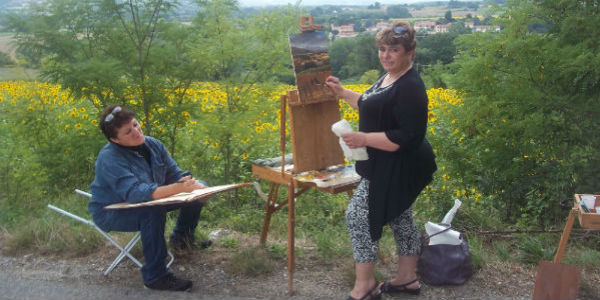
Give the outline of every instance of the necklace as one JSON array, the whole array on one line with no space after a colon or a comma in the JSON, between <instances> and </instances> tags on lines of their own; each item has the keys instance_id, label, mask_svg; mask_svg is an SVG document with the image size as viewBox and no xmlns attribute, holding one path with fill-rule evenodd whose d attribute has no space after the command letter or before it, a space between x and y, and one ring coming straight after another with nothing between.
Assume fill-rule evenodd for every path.
<instances>
[{"instance_id":1,"label":"necklace","mask_svg":"<svg viewBox=\"0 0 600 300\"><path fill-rule=\"evenodd\" d=\"M381 87L385 87L390 85L405 74L411 69L413 64L411 63L407 68L402 71L398 73L394 76L389 73L388 72L382 83Z\"/></svg>"}]
</instances>

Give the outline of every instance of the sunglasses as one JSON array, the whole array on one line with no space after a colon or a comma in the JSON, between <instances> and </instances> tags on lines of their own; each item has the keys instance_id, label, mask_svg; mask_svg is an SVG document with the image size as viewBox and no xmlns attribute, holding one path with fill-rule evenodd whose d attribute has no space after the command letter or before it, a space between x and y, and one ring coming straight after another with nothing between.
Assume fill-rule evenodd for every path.
<instances>
[{"instance_id":1,"label":"sunglasses","mask_svg":"<svg viewBox=\"0 0 600 300\"><path fill-rule=\"evenodd\" d=\"M394 26L393 29L394 33L399 34L403 34L409 31L409 29L404 26Z\"/></svg>"},{"instance_id":2,"label":"sunglasses","mask_svg":"<svg viewBox=\"0 0 600 300\"><path fill-rule=\"evenodd\" d=\"M116 113L120 112L123 109L119 106L117 106L105 117L104 122L111 122L114 118Z\"/></svg>"}]
</instances>

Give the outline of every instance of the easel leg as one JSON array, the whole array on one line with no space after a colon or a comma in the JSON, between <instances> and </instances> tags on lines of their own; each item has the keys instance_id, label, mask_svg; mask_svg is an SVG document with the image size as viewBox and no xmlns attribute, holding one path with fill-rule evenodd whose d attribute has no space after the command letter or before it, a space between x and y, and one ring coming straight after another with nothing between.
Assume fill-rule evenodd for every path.
<instances>
[{"instance_id":1,"label":"easel leg","mask_svg":"<svg viewBox=\"0 0 600 300\"><path fill-rule=\"evenodd\" d=\"M577 212L577 208L576 208L571 209L571 210L566 223L560 240L558 249L553 262L557 264L561 262L563 256L566 249L566 247L571 231L574 222L575 216Z\"/></svg>"},{"instance_id":2,"label":"easel leg","mask_svg":"<svg viewBox=\"0 0 600 300\"><path fill-rule=\"evenodd\" d=\"M272 214L276 211L275 206L277 202L278 189L279 185L275 183L270 183L270 188L266 203L265 213L265 217L263 223L260 239L260 244L265 246L268 233L271 217Z\"/></svg>"},{"instance_id":3,"label":"easel leg","mask_svg":"<svg viewBox=\"0 0 600 300\"><path fill-rule=\"evenodd\" d=\"M293 179L289 184L288 197L288 294L291 295L293 294L293 274L295 267L295 242L294 238L295 218L295 205L294 201L295 197L295 187Z\"/></svg>"}]
</instances>

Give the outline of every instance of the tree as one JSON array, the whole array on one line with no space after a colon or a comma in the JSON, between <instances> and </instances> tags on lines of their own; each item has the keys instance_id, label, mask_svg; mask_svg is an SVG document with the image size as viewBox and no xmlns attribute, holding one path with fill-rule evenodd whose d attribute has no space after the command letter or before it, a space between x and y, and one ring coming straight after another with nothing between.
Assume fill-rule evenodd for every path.
<instances>
[{"instance_id":1,"label":"tree","mask_svg":"<svg viewBox=\"0 0 600 300\"><path fill-rule=\"evenodd\" d=\"M0 67L9 66L14 65L14 62L8 53L0 52Z\"/></svg>"},{"instance_id":2,"label":"tree","mask_svg":"<svg viewBox=\"0 0 600 300\"><path fill-rule=\"evenodd\" d=\"M380 77L380 73L382 73L378 70L369 70L364 73L359 80L359 83L364 84L372 84Z\"/></svg>"},{"instance_id":3,"label":"tree","mask_svg":"<svg viewBox=\"0 0 600 300\"><path fill-rule=\"evenodd\" d=\"M504 211L506 219L525 225L552 225L565 217L559 207L559 201L573 198L573 193L598 193L600 189L600 174L596 171L600 160L600 137L597 133L600 123L600 44L597 40L600 26L599 10L590 8L598 5L593 1L553 1L532 0L528 1L509 1L506 9L497 20L505 27L501 33L463 35L458 38L459 52L456 61L457 74L453 78L453 86L466 92L463 106L453 111L450 117L456 121L455 132L462 137L461 142L443 147L440 154L450 159L453 170L464 182L478 187L494 201L489 204ZM534 33L527 30L532 22L549 25L547 33Z\"/></svg>"},{"instance_id":4,"label":"tree","mask_svg":"<svg viewBox=\"0 0 600 300\"><path fill-rule=\"evenodd\" d=\"M453 19L451 10L448 10L445 14L445 20L449 23L454 21L454 19Z\"/></svg>"},{"instance_id":5,"label":"tree","mask_svg":"<svg viewBox=\"0 0 600 300\"><path fill-rule=\"evenodd\" d=\"M225 89L226 103L214 114L219 116L216 122L203 122L202 129L222 154L224 166L210 168L215 171L214 181L230 182L232 176L240 176L248 172L240 172L242 155L252 147L267 147L259 142L239 142L250 138L241 134L249 128L247 115L259 115L269 103L252 104L249 94L254 92L254 84L261 82L271 82L274 87L280 75L292 76L287 35L297 26L298 8L291 7L258 13L245 19L238 16L237 2L232 0L200 0L198 16L191 26L168 20L175 3L163 0L127 1L99 0L48 0L31 6L23 15L11 15L9 22L20 50L30 54L31 61L39 61L43 78L67 88L78 97L84 97L94 104L97 113L108 104L121 103L138 111L146 133L164 140L174 157L180 151L178 139L190 138L182 134L189 130L191 117L202 112L196 98L190 96L190 90L198 80L212 80Z\"/></svg>"},{"instance_id":6,"label":"tree","mask_svg":"<svg viewBox=\"0 0 600 300\"><path fill-rule=\"evenodd\" d=\"M447 64L452 62L457 52L454 42L457 35L450 33L440 33L428 35L419 40L416 58L415 57L416 63L427 65L432 65L439 61L443 64Z\"/></svg>"},{"instance_id":7,"label":"tree","mask_svg":"<svg viewBox=\"0 0 600 300\"><path fill-rule=\"evenodd\" d=\"M354 22L353 27L354 31L359 33L365 31L365 27L363 27L362 21L358 20Z\"/></svg>"},{"instance_id":8,"label":"tree","mask_svg":"<svg viewBox=\"0 0 600 300\"><path fill-rule=\"evenodd\" d=\"M117 3L109 0L98 1L92 0L79 1L73 0L48 0L31 6L23 18L17 15L10 16L9 27L14 30L19 50L29 54L32 61L40 61L42 78L70 89L74 94L89 97L99 109L111 103L125 103L143 112L142 120L148 134L153 134L152 112L160 106L164 106L163 88L170 74L164 72L165 60L175 55L165 55L163 31L165 24L163 17L168 15L172 7L171 3L161 0L152 0L140 2L132 0ZM132 98L140 101L130 102Z\"/></svg>"},{"instance_id":9,"label":"tree","mask_svg":"<svg viewBox=\"0 0 600 300\"><path fill-rule=\"evenodd\" d=\"M455 36L456 36L463 34L468 34L472 32L471 29L465 26L464 23L460 22L455 22L451 24L449 29L449 33L454 35Z\"/></svg>"},{"instance_id":10,"label":"tree","mask_svg":"<svg viewBox=\"0 0 600 300\"><path fill-rule=\"evenodd\" d=\"M375 69L382 71L379 61L377 48L375 44L375 37L371 34L362 34L357 37L338 39L333 42L330 47L330 62L333 74L343 79L347 79L353 77L357 78L367 71Z\"/></svg>"},{"instance_id":11,"label":"tree","mask_svg":"<svg viewBox=\"0 0 600 300\"><path fill-rule=\"evenodd\" d=\"M379 2L375 2L375 3L368 6L367 9L380 9L381 5Z\"/></svg>"},{"instance_id":12,"label":"tree","mask_svg":"<svg viewBox=\"0 0 600 300\"><path fill-rule=\"evenodd\" d=\"M409 11L407 5L391 5L387 7L387 14L389 18L411 18L412 16Z\"/></svg>"},{"instance_id":13,"label":"tree","mask_svg":"<svg viewBox=\"0 0 600 300\"><path fill-rule=\"evenodd\" d=\"M223 161L221 181L228 182L236 181L248 166L242 164L242 153L248 152L251 147L268 147L264 144L241 142L252 135L247 130L254 127L250 122L252 116L263 115L262 110L267 103L254 103L250 100L256 83L263 82L277 83L275 74L286 73L291 74L291 63L289 53L288 35L296 30L299 11L293 7L283 8L261 13L246 19L236 18L237 2L232 0L198 0L199 9L197 17L193 21L193 26L196 33L192 38L192 51L195 56L202 60L205 65L203 71L210 80L219 84L224 92L224 102L211 113L217 122L205 122L201 125L207 134L205 138L213 141L220 153L219 159Z\"/></svg>"}]
</instances>

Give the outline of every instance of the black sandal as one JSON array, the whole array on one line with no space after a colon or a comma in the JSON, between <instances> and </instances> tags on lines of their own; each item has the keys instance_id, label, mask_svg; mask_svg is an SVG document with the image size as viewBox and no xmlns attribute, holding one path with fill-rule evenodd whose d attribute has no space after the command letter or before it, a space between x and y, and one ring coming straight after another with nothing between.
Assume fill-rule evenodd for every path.
<instances>
[{"instance_id":1,"label":"black sandal","mask_svg":"<svg viewBox=\"0 0 600 300\"><path fill-rule=\"evenodd\" d=\"M415 279L411 281L404 284L398 285L394 285L389 282L390 281L385 282L381 289L383 293L395 294L396 293L405 293L413 295L419 295L420 293L421 287L415 288L407 288L407 286L412 284L418 281L418 279Z\"/></svg>"},{"instance_id":2,"label":"black sandal","mask_svg":"<svg viewBox=\"0 0 600 300\"><path fill-rule=\"evenodd\" d=\"M354 298L351 296L347 296L349 297L345 300L377 300L381 299L382 295L382 289L378 288L381 284L378 282L376 282L374 287L359 299ZM377 292L374 295L373 292Z\"/></svg>"}]
</instances>

